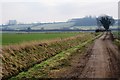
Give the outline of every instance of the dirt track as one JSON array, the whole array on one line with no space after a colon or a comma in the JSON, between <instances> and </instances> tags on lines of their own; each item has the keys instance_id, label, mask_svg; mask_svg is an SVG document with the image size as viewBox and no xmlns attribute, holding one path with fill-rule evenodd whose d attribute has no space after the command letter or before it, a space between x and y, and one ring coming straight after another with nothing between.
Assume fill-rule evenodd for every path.
<instances>
[{"instance_id":1,"label":"dirt track","mask_svg":"<svg viewBox=\"0 0 120 80\"><path fill-rule=\"evenodd\" d=\"M111 78L120 77L120 72L119 57L120 55L118 51L117 46L113 45L112 41L113 37L112 39L112 34L109 32L105 32L103 36L96 40L91 52L92 53L85 67L84 68L84 69L79 77L85 78L83 77L92 78Z\"/></svg>"},{"instance_id":2,"label":"dirt track","mask_svg":"<svg viewBox=\"0 0 120 80\"><path fill-rule=\"evenodd\" d=\"M95 40L94 44L89 48L88 49L84 55L78 54L76 56L72 57L71 61L69 62L71 62L71 66L65 69L63 72L55 73L55 75L51 77L58 76L58 77L75 78L120 78L120 53L117 46L113 44L113 37L111 33L109 32L105 32L99 39Z\"/></svg>"}]
</instances>

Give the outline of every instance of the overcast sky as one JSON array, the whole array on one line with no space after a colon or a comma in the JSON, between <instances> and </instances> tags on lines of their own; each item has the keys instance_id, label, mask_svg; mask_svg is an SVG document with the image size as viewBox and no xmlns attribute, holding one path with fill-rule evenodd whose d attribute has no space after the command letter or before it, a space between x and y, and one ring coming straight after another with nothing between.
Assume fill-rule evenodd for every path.
<instances>
[{"instance_id":1,"label":"overcast sky","mask_svg":"<svg viewBox=\"0 0 120 80\"><path fill-rule=\"evenodd\" d=\"M82 17L91 15L94 16L98 16L104 14L105 14L115 17L113 18L118 18L118 1L120 0L2 0L0 4L0 17L2 17L2 20L0 20L0 25L1 23L5 23L9 20L17 20L19 22L29 23L34 22L50 22L67 21L68 19L75 18L82 18Z\"/></svg>"}]
</instances>

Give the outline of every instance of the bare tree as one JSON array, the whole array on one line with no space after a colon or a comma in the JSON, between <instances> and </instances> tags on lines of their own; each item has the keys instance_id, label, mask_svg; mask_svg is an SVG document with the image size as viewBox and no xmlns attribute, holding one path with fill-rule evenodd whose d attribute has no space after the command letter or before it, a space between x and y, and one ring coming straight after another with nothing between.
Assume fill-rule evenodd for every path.
<instances>
[{"instance_id":1,"label":"bare tree","mask_svg":"<svg viewBox=\"0 0 120 80\"><path fill-rule=\"evenodd\" d=\"M105 16L99 16L97 19L97 25L99 26L103 26L107 32L109 29L109 27L113 25L115 21L114 20L111 16L103 15Z\"/></svg>"}]
</instances>

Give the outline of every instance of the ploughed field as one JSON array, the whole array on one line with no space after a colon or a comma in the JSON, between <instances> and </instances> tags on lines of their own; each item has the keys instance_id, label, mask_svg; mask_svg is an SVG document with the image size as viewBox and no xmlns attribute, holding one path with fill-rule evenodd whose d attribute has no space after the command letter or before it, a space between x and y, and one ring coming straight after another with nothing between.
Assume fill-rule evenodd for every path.
<instances>
[{"instance_id":1,"label":"ploughed field","mask_svg":"<svg viewBox=\"0 0 120 80\"><path fill-rule=\"evenodd\" d=\"M7 45L19 43L19 44L32 41L40 41L45 40L56 39L57 38L58 39L65 38L78 35L80 33L76 32L72 32L74 33L71 32L69 33L2 33L2 45Z\"/></svg>"}]
</instances>

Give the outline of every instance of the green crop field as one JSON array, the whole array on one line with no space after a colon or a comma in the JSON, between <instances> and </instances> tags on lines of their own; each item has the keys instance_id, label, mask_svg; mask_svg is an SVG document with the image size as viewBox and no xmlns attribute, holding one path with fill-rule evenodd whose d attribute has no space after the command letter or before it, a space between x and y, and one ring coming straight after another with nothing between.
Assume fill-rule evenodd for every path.
<instances>
[{"instance_id":1,"label":"green crop field","mask_svg":"<svg viewBox=\"0 0 120 80\"><path fill-rule=\"evenodd\" d=\"M75 33L70 32L72 33L2 33L2 43L0 44L4 45L8 45L18 43L26 42L30 41L43 40L47 40L59 38L64 38L74 36L80 34L76 32L77 33L73 32Z\"/></svg>"}]
</instances>

